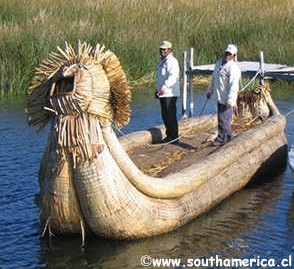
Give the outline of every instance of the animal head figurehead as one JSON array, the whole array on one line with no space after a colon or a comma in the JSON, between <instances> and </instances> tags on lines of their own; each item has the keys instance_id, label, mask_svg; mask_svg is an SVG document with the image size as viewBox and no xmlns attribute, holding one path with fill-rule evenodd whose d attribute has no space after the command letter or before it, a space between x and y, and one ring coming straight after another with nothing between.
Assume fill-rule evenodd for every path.
<instances>
[{"instance_id":1,"label":"animal head figurehead","mask_svg":"<svg viewBox=\"0 0 294 269\"><path fill-rule=\"evenodd\" d=\"M35 76L30 87L27 107L28 123L38 130L42 129L51 118L55 125L60 125L56 130L57 135L56 140L65 142L59 142L58 148L69 148L76 153L77 143L82 143L77 141L82 139L84 148L89 143L93 145L98 141L89 141L84 137L78 139L84 129L93 136L93 131L88 129L97 126L97 121L102 124L107 124L111 121L119 128L128 123L130 116L130 106L131 94L128 86L126 77L122 69L119 61L115 54L108 50L104 52L104 46L97 45L93 49L89 44L79 42L76 49L66 43L65 49L57 48L59 52L54 52L49 55L48 59L43 60L35 72ZM85 159L95 156L95 150L93 154L86 154ZM71 133L61 134L61 129L65 129ZM80 126L80 124L85 124L85 119L87 119L87 126ZM71 137L70 143L66 137ZM79 134L77 130L81 130Z\"/></svg>"},{"instance_id":2,"label":"animal head figurehead","mask_svg":"<svg viewBox=\"0 0 294 269\"><path fill-rule=\"evenodd\" d=\"M29 124L35 127L39 130L47 123L51 116L60 115L79 115L83 113L93 114L100 118L102 121L111 120L120 128L129 122L130 114L130 110L129 105L131 96L126 77L122 69L119 61L115 54L108 50L104 53L104 47L97 44L94 50L89 44L79 42L76 50L67 42L64 50L57 46L58 53L54 52L49 55L48 59L43 60L40 65L36 69L35 76L31 84L28 99L27 111Z\"/></svg>"}]
</instances>

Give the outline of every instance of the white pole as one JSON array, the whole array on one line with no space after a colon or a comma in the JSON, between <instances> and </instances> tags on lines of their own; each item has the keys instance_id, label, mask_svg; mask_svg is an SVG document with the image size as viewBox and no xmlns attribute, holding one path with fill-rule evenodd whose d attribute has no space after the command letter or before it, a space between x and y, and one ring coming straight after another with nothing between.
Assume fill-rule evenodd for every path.
<instances>
[{"instance_id":1,"label":"white pole","mask_svg":"<svg viewBox=\"0 0 294 269\"><path fill-rule=\"evenodd\" d=\"M259 54L260 58L260 68L259 66L260 70L260 84L263 85L264 85L264 56L262 51L260 51L260 56Z\"/></svg>"},{"instance_id":2,"label":"white pole","mask_svg":"<svg viewBox=\"0 0 294 269\"><path fill-rule=\"evenodd\" d=\"M189 55L189 67L191 71L194 67L194 61L193 63L194 56L194 52L193 48L190 48Z\"/></svg>"},{"instance_id":3,"label":"white pole","mask_svg":"<svg viewBox=\"0 0 294 269\"><path fill-rule=\"evenodd\" d=\"M193 48L190 48L189 57L189 97L190 101L189 110L189 116L192 117L194 113L194 106L193 89L193 76L192 72L194 64L193 61Z\"/></svg>"},{"instance_id":4,"label":"white pole","mask_svg":"<svg viewBox=\"0 0 294 269\"><path fill-rule=\"evenodd\" d=\"M188 117L187 114L187 72L186 74L187 68L187 54L185 50L182 55L183 55L182 72L182 118L184 119Z\"/></svg>"}]
</instances>

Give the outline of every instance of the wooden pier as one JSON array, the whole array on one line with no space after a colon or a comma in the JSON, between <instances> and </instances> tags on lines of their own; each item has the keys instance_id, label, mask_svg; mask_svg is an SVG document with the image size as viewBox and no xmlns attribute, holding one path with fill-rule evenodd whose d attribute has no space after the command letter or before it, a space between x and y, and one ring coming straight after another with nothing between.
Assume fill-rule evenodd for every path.
<instances>
[{"instance_id":1,"label":"wooden pier","mask_svg":"<svg viewBox=\"0 0 294 269\"><path fill-rule=\"evenodd\" d=\"M182 117L185 118L193 116L194 112L193 89L193 80L194 76L201 75L211 75L213 72L215 64L199 65L194 66L194 62L193 61L194 57L193 48L190 48L188 61L187 58L187 53L183 51L183 64L182 68L183 72L182 82L182 91L183 95L182 106ZM237 64L240 68L243 77L249 77L253 78L258 77L262 85L265 79L270 79L274 78L294 81L294 66L290 66L279 64L264 63L263 51L260 51L260 61L258 62L247 61L237 62ZM187 102L189 98L189 111L187 111ZM189 88L188 85L188 80L189 82Z\"/></svg>"}]
</instances>

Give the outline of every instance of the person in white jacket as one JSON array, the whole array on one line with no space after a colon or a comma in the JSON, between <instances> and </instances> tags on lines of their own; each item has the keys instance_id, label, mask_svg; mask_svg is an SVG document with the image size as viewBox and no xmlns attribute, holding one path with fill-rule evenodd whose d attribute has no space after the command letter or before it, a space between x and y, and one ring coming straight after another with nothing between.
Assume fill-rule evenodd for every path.
<instances>
[{"instance_id":1,"label":"person in white jacket","mask_svg":"<svg viewBox=\"0 0 294 269\"><path fill-rule=\"evenodd\" d=\"M228 44L224 52L224 57L216 62L212 77L211 83L209 84L208 89L207 98L209 98L213 95L217 99L218 109L218 135L213 144L215 146L219 146L231 141L232 137L232 130L231 125L233 110L236 105L237 98L239 89L239 84L241 76L241 72L240 69L234 60L237 54L237 47L232 44Z\"/></svg>"},{"instance_id":2,"label":"person in white jacket","mask_svg":"<svg viewBox=\"0 0 294 269\"><path fill-rule=\"evenodd\" d=\"M160 52L160 58L157 67L156 91L155 95L160 101L161 109L161 113L162 119L166 128L166 138L161 142L176 142L178 138L178 129L177 112L176 105L177 97L180 96L180 91L179 80L180 72L178 60L174 57L172 49L172 44L168 41L162 41L159 48Z\"/></svg>"}]
</instances>

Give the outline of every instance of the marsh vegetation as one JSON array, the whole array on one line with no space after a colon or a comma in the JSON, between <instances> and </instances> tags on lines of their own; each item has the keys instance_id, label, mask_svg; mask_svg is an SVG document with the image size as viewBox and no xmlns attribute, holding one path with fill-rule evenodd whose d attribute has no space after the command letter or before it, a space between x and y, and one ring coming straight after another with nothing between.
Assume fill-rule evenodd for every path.
<instances>
[{"instance_id":1,"label":"marsh vegetation","mask_svg":"<svg viewBox=\"0 0 294 269\"><path fill-rule=\"evenodd\" d=\"M79 40L85 41L94 45L98 42L115 52L119 56L120 60L130 82L143 82L152 80L154 76L155 64L158 58L158 45L162 39L168 39L173 43L176 56L181 60L181 52L193 46L195 57L194 62L198 64L212 63L219 56L226 43L233 42L237 44L239 48L238 60L258 60L258 51L263 49L266 62L284 63L293 66L294 59L293 46L294 4L292 0L277 1L267 0L262 1L246 0L199 0L195 1L185 0L119 0L78 0L74 1L66 0L1 0L0 5L0 92L2 96L25 93L33 75L35 67L52 51L56 51L56 46L63 47L65 41L74 44Z\"/></svg>"}]
</instances>

